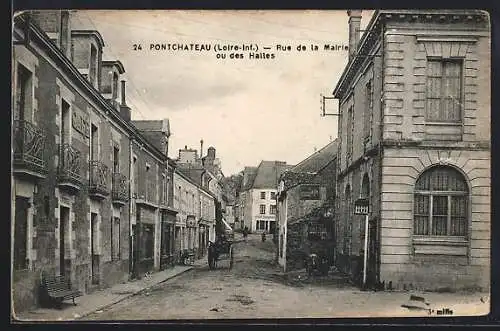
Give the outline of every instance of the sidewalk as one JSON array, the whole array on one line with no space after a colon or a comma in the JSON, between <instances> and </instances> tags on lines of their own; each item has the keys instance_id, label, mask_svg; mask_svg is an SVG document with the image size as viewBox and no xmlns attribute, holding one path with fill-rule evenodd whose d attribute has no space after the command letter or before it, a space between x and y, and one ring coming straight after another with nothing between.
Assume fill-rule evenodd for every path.
<instances>
[{"instance_id":1,"label":"sidewalk","mask_svg":"<svg viewBox=\"0 0 500 331\"><path fill-rule=\"evenodd\" d=\"M66 321L77 320L92 313L97 312L137 294L142 292L154 286L177 276L194 268L207 264L206 257L195 261L193 265L186 266L178 265L159 272L152 273L147 277L125 283L115 285L109 288L103 289L90 294L84 295L75 299L76 305L75 307L71 301L64 301L62 309L52 308L38 308L34 310L26 311L12 316L12 320L21 321Z\"/></svg>"}]
</instances>

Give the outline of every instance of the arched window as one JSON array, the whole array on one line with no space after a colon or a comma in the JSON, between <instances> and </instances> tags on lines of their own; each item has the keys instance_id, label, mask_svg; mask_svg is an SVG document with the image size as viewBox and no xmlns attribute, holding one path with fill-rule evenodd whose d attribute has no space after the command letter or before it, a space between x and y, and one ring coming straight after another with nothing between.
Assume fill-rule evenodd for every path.
<instances>
[{"instance_id":1,"label":"arched window","mask_svg":"<svg viewBox=\"0 0 500 331\"><path fill-rule=\"evenodd\" d=\"M465 236L467 231L468 199L468 187L465 179L461 173L453 168L445 166L437 166L431 168L420 175L416 183L415 189L414 206L414 234L419 235L442 236Z\"/></svg>"}]
</instances>

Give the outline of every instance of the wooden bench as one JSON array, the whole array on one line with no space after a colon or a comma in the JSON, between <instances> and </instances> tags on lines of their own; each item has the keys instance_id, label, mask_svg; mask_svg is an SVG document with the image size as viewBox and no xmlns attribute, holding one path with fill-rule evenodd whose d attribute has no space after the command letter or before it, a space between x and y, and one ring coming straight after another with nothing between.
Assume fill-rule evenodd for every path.
<instances>
[{"instance_id":1,"label":"wooden bench","mask_svg":"<svg viewBox=\"0 0 500 331\"><path fill-rule=\"evenodd\" d=\"M42 288L45 294L51 301L55 301L58 305L60 307L63 301L66 300L72 299L74 305L76 305L75 298L83 295L79 290L75 290L71 288L70 282L63 276L43 276L42 281Z\"/></svg>"}]
</instances>

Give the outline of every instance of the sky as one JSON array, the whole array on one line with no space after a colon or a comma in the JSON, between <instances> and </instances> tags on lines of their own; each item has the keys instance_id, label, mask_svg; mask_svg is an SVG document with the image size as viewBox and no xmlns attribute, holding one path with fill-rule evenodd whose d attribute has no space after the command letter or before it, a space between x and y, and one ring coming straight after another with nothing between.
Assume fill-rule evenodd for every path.
<instances>
[{"instance_id":1,"label":"sky","mask_svg":"<svg viewBox=\"0 0 500 331\"><path fill-rule=\"evenodd\" d=\"M226 176L239 172L246 166L257 166L261 160L279 160L295 165L337 137L337 116L321 116L321 95L330 96L347 62L348 50L324 50L324 45L348 46L348 17L346 11L177 11L171 10L139 11L135 10L93 11L75 11L72 27L98 30L104 39L103 60L121 60L125 70L127 104L132 108L132 120L155 119L169 119L172 134L169 141L169 156L175 159L183 147L200 149L200 139L204 141L204 155L208 147L213 146ZM150 44L195 44L211 46L210 50L150 50ZM258 51L234 51L214 52L215 47L229 47L243 44L258 47ZM338 108L336 100L326 100L326 113L336 113ZM251 53L264 53L274 54L274 58L265 59L249 58ZM366 26L373 12L362 11L361 30ZM243 55L243 59L230 58L230 53ZM306 46L306 51L298 51L297 46ZM318 51L311 50L311 45L318 45ZM285 49L290 46L291 50L278 50L278 46ZM225 59L216 57L225 54Z\"/></svg>"}]
</instances>

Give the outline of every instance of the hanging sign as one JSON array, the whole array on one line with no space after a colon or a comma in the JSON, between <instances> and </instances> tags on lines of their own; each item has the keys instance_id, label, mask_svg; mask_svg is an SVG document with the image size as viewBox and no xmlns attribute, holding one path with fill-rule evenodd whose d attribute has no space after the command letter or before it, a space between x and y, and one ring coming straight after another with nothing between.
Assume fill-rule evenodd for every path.
<instances>
[{"instance_id":1,"label":"hanging sign","mask_svg":"<svg viewBox=\"0 0 500 331\"><path fill-rule=\"evenodd\" d=\"M320 187L319 185L309 184L302 184L300 187L300 199L303 200L319 200L320 198Z\"/></svg>"},{"instance_id":2,"label":"hanging sign","mask_svg":"<svg viewBox=\"0 0 500 331\"><path fill-rule=\"evenodd\" d=\"M368 199L358 199L355 201L354 208L354 214L357 215L367 215L369 212L369 203Z\"/></svg>"}]
</instances>

